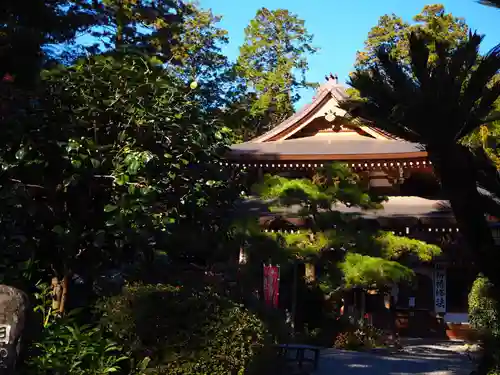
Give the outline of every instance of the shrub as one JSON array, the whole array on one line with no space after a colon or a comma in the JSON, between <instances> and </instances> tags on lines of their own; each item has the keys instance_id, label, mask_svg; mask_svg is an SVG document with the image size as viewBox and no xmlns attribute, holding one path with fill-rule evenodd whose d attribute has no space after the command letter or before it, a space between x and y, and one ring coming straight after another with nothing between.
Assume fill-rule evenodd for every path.
<instances>
[{"instance_id":1,"label":"shrub","mask_svg":"<svg viewBox=\"0 0 500 375\"><path fill-rule=\"evenodd\" d=\"M337 348L351 350L357 350L363 348L372 348L384 346L383 340L384 336L383 331L363 321L360 321L357 325L352 325L344 332L337 335L334 346Z\"/></svg>"},{"instance_id":2,"label":"shrub","mask_svg":"<svg viewBox=\"0 0 500 375\"><path fill-rule=\"evenodd\" d=\"M121 295L105 299L100 305L103 317L102 322L114 335L119 342L130 349L132 356L138 360L147 357L151 358L148 373L155 374L182 375L186 374L199 375L219 375L235 374L244 370L248 363L263 347L268 337L267 333L261 321L242 306L218 294L214 290L207 287L202 289L164 285L136 285L127 287Z\"/></svg>"},{"instance_id":3,"label":"shrub","mask_svg":"<svg viewBox=\"0 0 500 375\"><path fill-rule=\"evenodd\" d=\"M491 284L488 279L480 275L474 282L468 297L469 311L469 321L472 327L481 332L486 331L498 337L500 333L500 319L499 312L495 305L495 301L490 296L491 288Z\"/></svg>"},{"instance_id":4,"label":"shrub","mask_svg":"<svg viewBox=\"0 0 500 375\"><path fill-rule=\"evenodd\" d=\"M352 350L356 350L360 349L363 345L363 343L358 336L353 332L345 332L338 334L335 341L334 347L338 349Z\"/></svg>"},{"instance_id":5,"label":"shrub","mask_svg":"<svg viewBox=\"0 0 500 375\"><path fill-rule=\"evenodd\" d=\"M96 323L84 325L80 324L81 316L78 309L71 311L63 317L59 317L52 312L51 308L50 289L48 285L40 284L35 297L38 302L33 311L38 314L39 324L37 335L28 345L20 373L32 375L101 375L111 373L117 373L128 368L127 358L121 348L107 336L105 331Z\"/></svg>"},{"instance_id":6,"label":"shrub","mask_svg":"<svg viewBox=\"0 0 500 375\"><path fill-rule=\"evenodd\" d=\"M500 370L500 315L495 300L491 297L492 289L492 285L487 278L480 275L474 282L468 297L469 309L469 319L471 326L479 332L482 343L482 355L478 364L478 372L483 373L494 374Z\"/></svg>"},{"instance_id":7,"label":"shrub","mask_svg":"<svg viewBox=\"0 0 500 375\"><path fill-rule=\"evenodd\" d=\"M26 365L24 373L40 375L50 374L61 375L65 374L80 375L100 375L120 371L122 362L128 358L123 353L120 347L105 337L98 326L79 326L66 319L59 319L46 329L40 341L33 344Z\"/></svg>"}]
</instances>

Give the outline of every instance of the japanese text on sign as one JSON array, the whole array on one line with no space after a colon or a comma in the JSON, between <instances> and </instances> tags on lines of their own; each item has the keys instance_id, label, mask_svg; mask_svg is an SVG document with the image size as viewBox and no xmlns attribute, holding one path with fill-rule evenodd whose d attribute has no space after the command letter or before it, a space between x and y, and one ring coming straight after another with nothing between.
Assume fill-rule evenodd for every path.
<instances>
[{"instance_id":1,"label":"japanese text on sign","mask_svg":"<svg viewBox=\"0 0 500 375\"><path fill-rule=\"evenodd\" d=\"M0 344L9 344L11 326L6 324L0 324Z\"/></svg>"},{"instance_id":2,"label":"japanese text on sign","mask_svg":"<svg viewBox=\"0 0 500 375\"><path fill-rule=\"evenodd\" d=\"M441 265L437 265L434 271L434 294L435 308L435 312L440 313L446 313L446 271Z\"/></svg>"}]
</instances>

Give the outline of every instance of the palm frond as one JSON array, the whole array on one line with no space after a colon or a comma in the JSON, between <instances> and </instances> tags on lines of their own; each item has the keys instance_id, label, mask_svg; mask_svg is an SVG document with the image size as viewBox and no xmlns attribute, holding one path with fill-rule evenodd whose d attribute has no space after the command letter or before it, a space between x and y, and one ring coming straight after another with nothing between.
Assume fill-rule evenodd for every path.
<instances>
[{"instance_id":1,"label":"palm frond","mask_svg":"<svg viewBox=\"0 0 500 375\"><path fill-rule=\"evenodd\" d=\"M429 79L428 68L428 64L430 52L426 45L426 41L423 37L419 37L413 32L410 36L410 42L409 46L410 50L410 55L413 57L411 61L411 65L414 74L422 90L424 90L428 87Z\"/></svg>"},{"instance_id":2,"label":"palm frond","mask_svg":"<svg viewBox=\"0 0 500 375\"><path fill-rule=\"evenodd\" d=\"M500 44L496 44L483 58L479 59L479 64L476 69L472 72L464 90L460 104L461 108L466 111L466 120L461 130L457 135L457 140L469 133L482 124L481 121L489 115L493 108L493 105L500 95L499 85L495 84L489 88L491 82L500 69Z\"/></svg>"},{"instance_id":3,"label":"palm frond","mask_svg":"<svg viewBox=\"0 0 500 375\"><path fill-rule=\"evenodd\" d=\"M392 59L387 51L385 51L379 54L380 65L393 91L398 94L398 99L402 102L406 102L414 97L417 89L415 81L412 76L408 74L400 63Z\"/></svg>"},{"instance_id":4,"label":"palm frond","mask_svg":"<svg viewBox=\"0 0 500 375\"><path fill-rule=\"evenodd\" d=\"M358 70L351 77L349 84L359 92L362 100L354 102L348 101L339 104L354 118L362 116L377 127L401 138L431 147L453 143L485 122L500 94L500 88L495 84L491 85L492 80L500 68L500 44L483 57L479 56L479 48L484 36L471 32L466 41L453 48L447 43L434 41L427 35L412 33L409 38L411 66L406 66L391 58L391 51L386 48L379 48L377 62L369 69ZM435 48L435 54L431 62L431 42Z\"/></svg>"},{"instance_id":5,"label":"palm frond","mask_svg":"<svg viewBox=\"0 0 500 375\"><path fill-rule=\"evenodd\" d=\"M450 76L455 78L456 80L461 86L472 70L477 61L480 45L484 38L484 35L469 32L468 43L463 43L458 46L451 56L449 71Z\"/></svg>"},{"instance_id":6,"label":"palm frond","mask_svg":"<svg viewBox=\"0 0 500 375\"><path fill-rule=\"evenodd\" d=\"M488 6L493 7L500 8L500 0L480 0L479 3Z\"/></svg>"},{"instance_id":7,"label":"palm frond","mask_svg":"<svg viewBox=\"0 0 500 375\"><path fill-rule=\"evenodd\" d=\"M497 196L500 196L500 173L494 163L482 147L470 150L473 156L474 167L477 172L477 181L479 186Z\"/></svg>"},{"instance_id":8,"label":"palm frond","mask_svg":"<svg viewBox=\"0 0 500 375\"><path fill-rule=\"evenodd\" d=\"M421 137L411 129L401 124L392 121L390 115L385 115L378 106L372 103L368 103L354 100L347 100L340 104L344 110L350 109L345 117L350 124L359 125L363 124L377 127L386 131L395 137L416 143L420 142Z\"/></svg>"},{"instance_id":9,"label":"palm frond","mask_svg":"<svg viewBox=\"0 0 500 375\"><path fill-rule=\"evenodd\" d=\"M500 111L493 111L485 118L484 119L480 125L488 125L494 122L500 121Z\"/></svg>"},{"instance_id":10,"label":"palm frond","mask_svg":"<svg viewBox=\"0 0 500 375\"><path fill-rule=\"evenodd\" d=\"M436 69L440 66L440 71L433 81L437 87L440 95L437 101L447 104L440 108L440 121L447 124L447 131L451 139L455 142L462 137L465 128L468 123L468 115L475 102L474 100L469 102L465 100L464 89L470 82L471 75L478 64L479 54L479 49L483 36L476 33L469 33L467 41L459 44L456 48L448 51L440 55Z\"/></svg>"}]
</instances>

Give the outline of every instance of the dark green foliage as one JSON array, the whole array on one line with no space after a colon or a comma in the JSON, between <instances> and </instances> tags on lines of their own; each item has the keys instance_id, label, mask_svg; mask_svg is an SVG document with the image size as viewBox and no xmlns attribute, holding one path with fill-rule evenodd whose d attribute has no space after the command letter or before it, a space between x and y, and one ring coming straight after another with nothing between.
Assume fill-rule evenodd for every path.
<instances>
[{"instance_id":1,"label":"dark green foliage","mask_svg":"<svg viewBox=\"0 0 500 375\"><path fill-rule=\"evenodd\" d=\"M122 364L126 366L127 357L119 346L105 337L101 328L97 326L87 325L80 326L67 318L55 321L44 329L42 341L36 343L23 370L25 374L40 375L53 374L98 375L121 371Z\"/></svg>"},{"instance_id":2,"label":"dark green foliage","mask_svg":"<svg viewBox=\"0 0 500 375\"><path fill-rule=\"evenodd\" d=\"M150 56L154 56L162 61L166 61L172 57L171 46L176 43L175 37L181 30L183 17L191 10L184 6L184 2L172 0L156 0L152 1L140 0L101 0L93 2L90 8L96 19L95 27L91 30L91 34L96 40L96 51L100 49L115 51L120 53L140 49Z\"/></svg>"},{"instance_id":3,"label":"dark green foliage","mask_svg":"<svg viewBox=\"0 0 500 375\"><path fill-rule=\"evenodd\" d=\"M450 48L446 43L437 43L437 48L440 52L440 60L431 65L428 60L430 49L427 39L412 33L410 41L410 53L412 68L410 72L397 60L391 57L391 48L382 48L378 50L379 63L368 71L358 70L353 74L349 83L358 90L365 101L359 105L357 114L362 115L366 120L375 121L378 127L406 140L424 143L429 149L457 141L481 125L492 121L489 117L498 96L498 83L491 86L487 85L494 79L500 65L499 47L495 47L483 58L478 55L479 47L483 37L477 34L470 34L469 38L457 48ZM348 108L355 103L347 102L344 106ZM419 112L422 107L428 110Z\"/></svg>"},{"instance_id":4,"label":"dark green foliage","mask_svg":"<svg viewBox=\"0 0 500 375\"><path fill-rule=\"evenodd\" d=\"M17 248L19 241L24 241L24 250L31 256L31 246L42 267L63 273L69 270L86 276L103 267L116 267L128 262L149 259L156 250L166 250L166 235L183 224L200 231L215 232L214 222L223 220L219 210L231 204L231 199L240 193L235 189L232 196L225 188L232 184L217 162L227 146L227 130L216 125L192 97L191 90L159 67L140 57L132 55L126 58L98 57L80 62L73 67L47 73L43 91L25 100L25 111L15 107L17 100L7 104L9 110L4 118L4 146L0 152L3 168L2 179L4 192L8 195L2 215L12 225L12 230L4 235L3 252ZM29 223L30 233L25 230L21 238L16 234ZM30 107L27 100L37 100Z\"/></svg>"},{"instance_id":5,"label":"dark green foliage","mask_svg":"<svg viewBox=\"0 0 500 375\"><path fill-rule=\"evenodd\" d=\"M93 283L111 270L121 272L120 276L140 278L166 264L180 267L188 262L207 264L230 259L233 241L228 212L241 193L240 172L221 167L221 159L232 139L232 131L222 123L219 108L226 104L233 85L230 67L220 48L227 40L226 31L218 27L219 18L195 5L180 1L102 0L101 1L8 2L0 4L0 78L9 73L0 83L0 114L1 130L0 165L1 281L31 287L32 280L54 276L72 279L66 300L80 304L96 298L92 293ZM228 297L219 297L216 291L203 289L201 281L194 290L185 287L178 291L165 287L136 289L138 298L129 291L121 299L134 299L134 314L139 311L137 340L127 336L108 320L104 323L138 360L130 363L121 358L123 351L107 338L107 330L96 323L92 306L84 305L86 314L74 316L60 307L60 319L45 311L41 331L28 354L28 374L101 374L118 371L143 374L146 367L157 373L227 374L229 370L243 370L268 337L261 321ZM97 44L88 47L73 41L78 33L90 35ZM128 305L120 305L115 306L128 311L115 315L115 320L131 311ZM173 333L172 347L165 346L164 338ZM164 326L156 327L155 316L163 317ZM192 337L191 346L182 346L185 337ZM146 275L149 281L158 275ZM200 342L208 350L198 349Z\"/></svg>"},{"instance_id":6,"label":"dark green foliage","mask_svg":"<svg viewBox=\"0 0 500 375\"><path fill-rule=\"evenodd\" d=\"M469 313L469 321L473 328L482 332L486 331L494 335L500 335L500 317L499 312L496 308L494 299L492 297L492 286L488 279L480 275L474 282L468 297Z\"/></svg>"},{"instance_id":7,"label":"dark green foliage","mask_svg":"<svg viewBox=\"0 0 500 375\"><path fill-rule=\"evenodd\" d=\"M121 347L111 340L104 330L97 324L82 324L82 320L86 318L82 312L77 310L70 311L65 317L59 317L51 309L51 298L49 285L41 284L37 286L36 301L34 309L34 315L30 315L29 323L32 327L35 320L40 320L40 328L38 332L23 336L23 341L28 339L28 346L25 353L26 360L21 362L19 370L21 374L38 375L62 375L66 374L87 375L101 375L111 373L125 373L129 366L128 359Z\"/></svg>"},{"instance_id":8,"label":"dark green foliage","mask_svg":"<svg viewBox=\"0 0 500 375\"><path fill-rule=\"evenodd\" d=\"M194 3L186 5L187 9L181 27L181 31L175 37L175 42L172 47L172 62L169 68L185 82L196 82L197 88L195 92L196 98L204 107L217 111L231 101L230 94L236 85L230 73L232 67L227 57L222 52L222 48L229 42L228 32L219 26L222 17L214 15L210 10L204 10L198 7Z\"/></svg>"},{"instance_id":9,"label":"dark green foliage","mask_svg":"<svg viewBox=\"0 0 500 375\"><path fill-rule=\"evenodd\" d=\"M338 349L351 350L358 350L362 347L362 343L356 335L352 332L343 332L339 334L338 334L335 340L334 347Z\"/></svg>"},{"instance_id":10,"label":"dark green foliage","mask_svg":"<svg viewBox=\"0 0 500 375\"><path fill-rule=\"evenodd\" d=\"M434 63L438 58L436 42L446 44L451 47L455 47L460 43L466 40L469 29L463 18L456 17L450 13L446 13L445 8L442 4L425 5L421 12L413 17L413 23L408 23L395 14L387 14L380 17L378 24L371 29L365 42L365 50L357 52L354 74L357 70L368 70L379 64L378 52L381 48L385 49L394 60L404 65L407 69L411 69L410 44L410 35L414 33L429 39L429 62ZM360 99L360 94L356 87L351 87L347 89L349 96Z\"/></svg>"},{"instance_id":11,"label":"dark green foliage","mask_svg":"<svg viewBox=\"0 0 500 375\"><path fill-rule=\"evenodd\" d=\"M349 324L342 333L338 334L336 338L335 337L334 347L340 349L350 350L371 349L384 346L384 333L380 330L362 320L356 324Z\"/></svg>"},{"instance_id":12,"label":"dark green foliage","mask_svg":"<svg viewBox=\"0 0 500 375\"><path fill-rule=\"evenodd\" d=\"M461 231L467 241L476 266L492 282L492 295L498 304L500 281L498 270L497 248L485 214L498 216L499 206L496 197L500 192L499 176L496 166L482 149L473 150L464 145L463 138L499 118L495 111L500 93L500 83L497 78L500 67L500 45L495 47L484 56L480 56L479 49L483 37L472 32L466 40L455 45L442 41L437 41L413 32L409 39L410 65L403 64L391 55L392 47L380 48L377 52L378 62L368 69L359 69L352 75L350 85L359 92L361 100L349 100L340 105L361 122L367 121L388 132L405 140L421 144L428 152L446 197L450 202ZM437 57L434 62L429 58L435 49Z\"/></svg>"},{"instance_id":13,"label":"dark green foliage","mask_svg":"<svg viewBox=\"0 0 500 375\"><path fill-rule=\"evenodd\" d=\"M245 30L245 42L240 48L240 54L235 67L237 75L242 79L243 94L235 100L231 111L233 115L229 117L233 121L242 121L245 126L242 130L245 137L254 136L268 130L271 125L275 125L293 113L293 104L300 98L297 91L301 88L315 86L305 80L305 76L308 66L307 58L317 50L312 44L312 35L308 33L303 20L285 9L270 10L266 8L260 8ZM250 105L250 112L244 111L243 116L235 116L234 110L242 109L242 105Z\"/></svg>"},{"instance_id":14,"label":"dark green foliage","mask_svg":"<svg viewBox=\"0 0 500 375\"><path fill-rule=\"evenodd\" d=\"M381 48L378 52L378 63L369 69L356 71L351 78L350 84L359 91L363 100L349 100L340 105L360 121L369 121L378 127L405 140L422 144L428 152L441 183L463 233L470 246L474 250L478 266L496 284L500 284L497 280L495 246L490 229L486 221L485 213L497 215L499 206L494 198L500 191L500 184L495 166L482 150L473 151L459 143L461 139L481 126L497 119L498 115L493 112L500 93L500 82L494 79L500 68L500 46L495 47L484 56L480 56L479 47L483 37L476 34L470 34L466 41L453 48L446 43L432 41L413 33L410 40L411 69L392 58L390 48ZM438 59L432 64L429 60L433 44L436 48ZM486 190L478 192L477 185Z\"/></svg>"},{"instance_id":15,"label":"dark green foliage","mask_svg":"<svg viewBox=\"0 0 500 375\"><path fill-rule=\"evenodd\" d=\"M492 374L494 370L500 371L500 358L498 350L500 347L500 316L497 302L493 286L489 280L480 274L474 282L468 297L469 311L469 320L472 327L477 330L482 341L482 354L478 369L480 373L485 373Z\"/></svg>"},{"instance_id":16,"label":"dark green foliage","mask_svg":"<svg viewBox=\"0 0 500 375\"><path fill-rule=\"evenodd\" d=\"M267 201L274 212L286 215L292 214L291 209L306 222L307 229L299 230L293 233L266 233L267 242L256 236L251 240L259 242L249 250L249 258L258 257L258 253L263 251L273 261L281 262L285 259L297 259L318 264L322 274L320 285L325 292L329 293L340 288L365 287L383 287L389 283L412 279L414 273L406 266L397 262L405 255L411 255L422 261L429 261L441 252L437 246L365 227L359 230L363 221L355 214L347 214L337 211L335 205L340 203L365 209L382 207L383 198L369 193L361 184L358 176L343 165L333 164L319 170L313 179L293 179L277 176L267 175L262 183L254 186L252 190L261 198Z\"/></svg>"},{"instance_id":17,"label":"dark green foliage","mask_svg":"<svg viewBox=\"0 0 500 375\"><path fill-rule=\"evenodd\" d=\"M37 82L40 70L45 63L58 54L57 48L50 48L56 45L65 43L70 44L75 38L78 32L82 32L96 21L89 11L85 1L75 0L53 0L49 1L41 0L2 0L0 4L0 77L4 77L7 73L13 76L17 83L30 86Z\"/></svg>"},{"instance_id":18,"label":"dark green foliage","mask_svg":"<svg viewBox=\"0 0 500 375\"><path fill-rule=\"evenodd\" d=\"M381 16L377 25L371 29L365 42L365 51L358 51L355 67L357 69L368 69L374 66L378 61L377 52L382 47L389 49L391 58L410 66L410 59L409 38L412 33L416 33L426 36L431 40L441 43L447 43L453 47L467 39L468 27L463 18L456 17L449 13L446 13L444 6L440 4L426 5L420 13L413 17L414 24L407 23L400 17L394 14ZM431 50L431 60L435 61L437 57L436 45L432 43Z\"/></svg>"},{"instance_id":19,"label":"dark green foliage","mask_svg":"<svg viewBox=\"0 0 500 375\"><path fill-rule=\"evenodd\" d=\"M105 300L100 307L103 315L103 323L120 343L131 350L132 355L140 360L146 356L151 358L149 374L194 374L217 374L224 375L244 370L251 359L260 352L264 344L270 341L263 323L241 305L235 303L210 288L192 288L184 286L159 285L153 286L138 285L128 287L122 295Z\"/></svg>"}]
</instances>

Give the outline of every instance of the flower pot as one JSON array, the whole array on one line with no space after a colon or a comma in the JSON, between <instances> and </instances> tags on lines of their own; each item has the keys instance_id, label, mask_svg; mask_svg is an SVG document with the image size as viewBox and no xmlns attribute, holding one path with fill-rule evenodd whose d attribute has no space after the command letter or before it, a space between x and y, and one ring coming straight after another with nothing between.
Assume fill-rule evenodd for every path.
<instances>
[{"instance_id":1,"label":"flower pot","mask_svg":"<svg viewBox=\"0 0 500 375\"><path fill-rule=\"evenodd\" d=\"M446 335L450 339L464 340L467 341L473 340L474 332L474 331L470 326L469 324L453 323L447 323Z\"/></svg>"}]
</instances>

